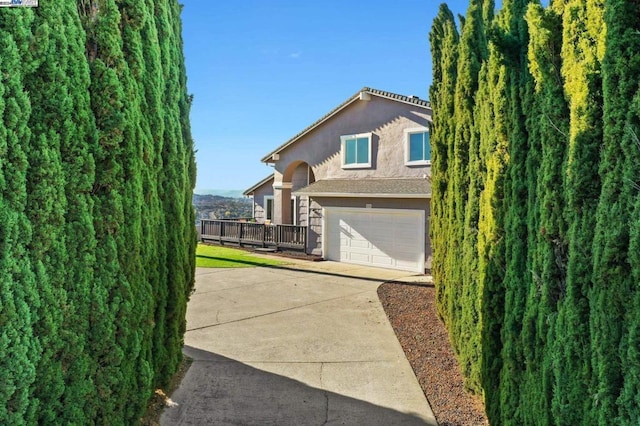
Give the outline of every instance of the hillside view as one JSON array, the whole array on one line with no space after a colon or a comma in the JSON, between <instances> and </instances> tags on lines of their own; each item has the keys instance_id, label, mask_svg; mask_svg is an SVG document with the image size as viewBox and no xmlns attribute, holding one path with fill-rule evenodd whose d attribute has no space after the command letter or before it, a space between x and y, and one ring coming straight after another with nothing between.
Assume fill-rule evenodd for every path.
<instances>
[{"instance_id":1,"label":"hillside view","mask_svg":"<svg viewBox=\"0 0 640 426\"><path fill-rule=\"evenodd\" d=\"M234 198L207 194L203 195L199 194L193 194L193 203L195 214L196 222L202 219L221 219L248 218L252 218L252 206L251 199L245 198Z\"/></svg>"}]
</instances>

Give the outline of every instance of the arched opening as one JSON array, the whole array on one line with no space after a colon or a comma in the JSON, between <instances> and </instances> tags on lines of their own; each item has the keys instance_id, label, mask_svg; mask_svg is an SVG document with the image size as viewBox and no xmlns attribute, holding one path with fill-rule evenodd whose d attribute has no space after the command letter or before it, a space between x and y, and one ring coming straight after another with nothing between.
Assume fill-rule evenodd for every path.
<instances>
[{"instance_id":1,"label":"arched opening","mask_svg":"<svg viewBox=\"0 0 640 426\"><path fill-rule=\"evenodd\" d=\"M296 191L307 186L311 183L315 182L315 175L310 165L303 161L295 161L288 165L283 174L282 181L281 197L280 197L282 217L282 224L304 225L308 225L308 211L309 203L308 196L296 196L292 194Z\"/></svg>"}]
</instances>

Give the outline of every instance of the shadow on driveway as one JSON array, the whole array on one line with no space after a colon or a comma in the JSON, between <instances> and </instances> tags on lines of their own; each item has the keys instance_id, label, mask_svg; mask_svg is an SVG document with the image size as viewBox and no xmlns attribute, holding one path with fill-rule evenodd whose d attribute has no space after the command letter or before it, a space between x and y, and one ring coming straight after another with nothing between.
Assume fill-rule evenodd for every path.
<instances>
[{"instance_id":1,"label":"shadow on driveway","mask_svg":"<svg viewBox=\"0 0 640 426\"><path fill-rule=\"evenodd\" d=\"M194 360L181 385L171 397L179 406L165 409L161 419L161 425L316 425L334 424L357 425L425 425L424 420L412 414L401 412L313 387L299 381L261 370L234 360L186 345L183 352ZM322 382L322 370L320 369L319 381Z\"/></svg>"},{"instance_id":2,"label":"shadow on driveway","mask_svg":"<svg viewBox=\"0 0 640 426\"><path fill-rule=\"evenodd\" d=\"M284 260L285 264L279 265L270 265L259 262L244 260L202 255L197 255L196 257L241 264L250 267L260 267L279 270L285 270L323 275L344 278L350 278L381 283L395 280L390 277L381 277L349 274L340 272L328 270L331 268L324 268L320 266L321 262L313 262L314 267L306 267L299 263L294 263L286 264L286 259ZM196 269L205 270L209 269L213 271L224 269L234 269L232 268L218 268L200 267ZM402 275L402 271L393 271L398 275ZM416 278L424 274L415 274ZM369 268L374 271L377 268ZM390 270L383 270L388 273ZM203 275L201 273L195 275Z\"/></svg>"}]
</instances>

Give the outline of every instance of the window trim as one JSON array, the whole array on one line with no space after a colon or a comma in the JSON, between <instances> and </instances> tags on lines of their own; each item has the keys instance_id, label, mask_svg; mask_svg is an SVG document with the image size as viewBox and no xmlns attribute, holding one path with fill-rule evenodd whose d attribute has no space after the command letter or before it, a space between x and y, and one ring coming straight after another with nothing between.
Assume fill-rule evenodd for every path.
<instances>
[{"instance_id":1,"label":"window trim","mask_svg":"<svg viewBox=\"0 0 640 426\"><path fill-rule=\"evenodd\" d=\"M410 161L410 137L412 134L423 133L430 133L428 127L416 127L412 128L408 128L404 130L404 149L405 153L404 157L406 166L418 166L431 165L431 159L427 160L418 160ZM430 134L429 136L429 144L430 142ZM431 155L431 149L430 152Z\"/></svg>"},{"instance_id":2,"label":"window trim","mask_svg":"<svg viewBox=\"0 0 640 426\"><path fill-rule=\"evenodd\" d=\"M341 144L341 167L344 169L349 169L372 168L372 133L370 132L368 133L362 133L358 134L344 135L340 136ZM367 147L368 151L368 162L346 164L346 151L345 146L347 141L353 139L364 138L366 137L368 141Z\"/></svg>"},{"instance_id":3,"label":"window trim","mask_svg":"<svg viewBox=\"0 0 640 426\"><path fill-rule=\"evenodd\" d=\"M264 206L263 204L264 212L264 216L263 220L266 222L267 221L273 221L273 216L275 207L274 195L266 195L262 198L264 198ZM272 217L268 217L268 203L270 200L272 205L271 210L271 215Z\"/></svg>"},{"instance_id":4,"label":"window trim","mask_svg":"<svg viewBox=\"0 0 640 426\"><path fill-rule=\"evenodd\" d=\"M291 199L292 203L293 202L292 206L293 208L291 213L292 215L292 220L291 218L292 225L298 225L298 201L296 196L292 194Z\"/></svg>"}]
</instances>

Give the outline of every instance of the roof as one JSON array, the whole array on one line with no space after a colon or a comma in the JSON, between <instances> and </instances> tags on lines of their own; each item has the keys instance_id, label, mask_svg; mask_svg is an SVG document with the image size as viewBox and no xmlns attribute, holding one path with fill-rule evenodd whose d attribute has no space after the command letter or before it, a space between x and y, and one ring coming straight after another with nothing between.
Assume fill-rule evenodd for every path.
<instances>
[{"instance_id":1,"label":"roof","mask_svg":"<svg viewBox=\"0 0 640 426\"><path fill-rule=\"evenodd\" d=\"M386 179L338 179L322 180L315 182L300 190L294 191L294 195L307 195L313 197L359 197L382 198L431 198L431 189L430 180L421 178L403 179L388 178Z\"/></svg>"},{"instance_id":2,"label":"roof","mask_svg":"<svg viewBox=\"0 0 640 426\"><path fill-rule=\"evenodd\" d=\"M260 187L266 184L274 179L273 173L262 180L243 192L243 195L248 196Z\"/></svg>"},{"instance_id":3,"label":"roof","mask_svg":"<svg viewBox=\"0 0 640 426\"><path fill-rule=\"evenodd\" d=\"M379 90L367 87L364 87L344 102L322 117L289 140L265 156L260 160L263 162L272 162L272 155L278 153L295 142L308 133L332 117L352 103L360 98L363 94L367 94L376 96L425 108L426 109L431 108L430 102L419 98L415 96L407 96Z\"/></svg>"}]
</instances>

